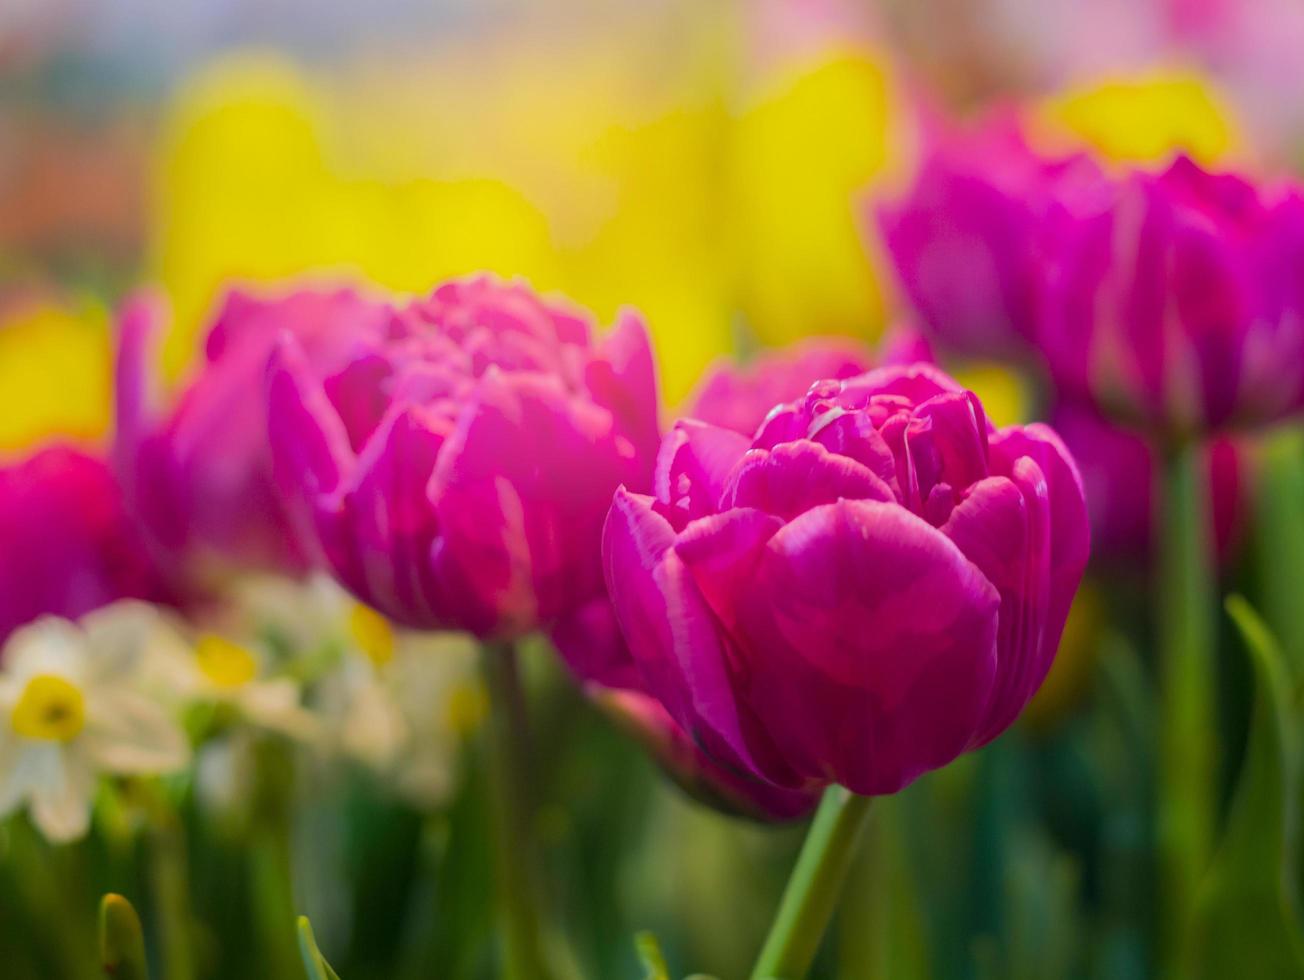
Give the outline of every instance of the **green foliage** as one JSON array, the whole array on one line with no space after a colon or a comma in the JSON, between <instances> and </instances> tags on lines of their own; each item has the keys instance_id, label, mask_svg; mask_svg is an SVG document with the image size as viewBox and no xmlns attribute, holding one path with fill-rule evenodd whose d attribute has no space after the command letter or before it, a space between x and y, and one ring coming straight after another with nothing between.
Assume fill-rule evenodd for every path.
<instances>
[{"instance_id":1,"label":"green foliage","mask_svg":"<svg viewBox=\"0 0 1304 980\"><path fill-rule=\"evenodd\" d=\"M308 980L340 980L338 975L327 962L318 949L310 922L306 916L299 916L297 922L298 946Z\"/></svg>"},{"instance_id":2,"label":"green foliage","mask_svg":"<svg viewBox=\"0 0 1304 980\"><path fill-rule=\"evenodd\" d=\"M104 974L114 980L148 980L149 974L140 919L131 903L120 895L110 893L103 897L100 907L100 958Z\"/></svg>"},{"instance_id":3,"label":"green foliage","mask_svg":"<svg viewBox=\"0 0 1304 980\"><path fill-rule=\"evenodd\" d=\"M1213 863L1200 891L1190 934L1191 954L1189 960L1197 977L1212 980L1234 976L1251 980L1304 976L1304 933L1288 882L1294 833L1292 814L1298 776L1293 735L1299 730L1292 712L1282 654L1273 636L1245 599L1233 595L1226 608L1239 629L1254 670L1255 696L1249 738L1227 821Z\"/></svg>"}]
</instances>

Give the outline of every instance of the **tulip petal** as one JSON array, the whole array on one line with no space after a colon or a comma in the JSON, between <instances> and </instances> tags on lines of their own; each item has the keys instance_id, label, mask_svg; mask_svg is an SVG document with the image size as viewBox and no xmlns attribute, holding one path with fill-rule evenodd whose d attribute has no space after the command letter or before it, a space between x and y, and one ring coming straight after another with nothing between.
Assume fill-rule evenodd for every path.
<instances>
[{"instance_id":1,"label":"tulip petal","mask_svg":"<svg viewBox=\"0 0 1304 980\"><path fill-rule=\"evenodd\" d=\"M1016 462L1014 476L989 478L972 487L967 497L952 512L942 530L997 588L1001 595L997 669L992 698L974 744L985 744L1010 725L1045 678L1056 648L1044 643L1048 596L1049 554L1049 506L1044 478L1035 463L1025 457Z\"/></svg>"},{"instance_id":2,"label":"tulip petal","mask_svg":"<svg viewBox=\"0 0 1304 980\"><path fill-rule=\"evenodd\" d=\"M345 557L343 577L359 592L359 596L394 619L416 628L431 628L442 624L440 612L430 601L432 576L429 553L438 531L435 510L428 496L428 487L448 426L438 415L433 418L416 406L394 406L366 445L339 496L339 518L330 528L319 524L321 540L336 544L327 553Z\"/></svg>"},{"instance_id":3,"label":"tulip petal","mask_svg":"<svg viewBox=\"0 0 1304 980\"><path fill-rule=\"evenodd\" d=\"M1012 472L1014 462L1024 455L1036 462L1046 480L1049 503L1050 531L1050 589L1046 637L1048 642L1057 646L1068 611L1081 580L1090 553L1090 531L1082 479L1075 462L1056 433L1046 425L1035 423L1027 426L1007 428L993 435L990 444L992 473Z\"/></svg>"},{"instance_id":4,"label":"tulip petal","mask_svg":"<svg viewBox=\"0 0 1304 980\"><path fill-rule=\"evenodd\" d=\"M273 354L268 370L267 396L269 436L277 466L277 478L283 487L309 501L334 492L354 460L354 454L344 425L320 382L312 376L301 347L293 337L284 334Z\"/></svg>"},{"instance_id":5,"label":"tulip petal","mask_svg":"<svg viewBox=\"0 0 1304 980\"><path fill-rule=\"evenodd\" d=\"M989 697L995 671L999 597L994 587L948 538L896 504L846 500L809 510L773 536L757 566L754 581L738 600L744 640L752 655L736 684L749 691L748 706L782 736L783 756L797 772L809 778L836 781L861 794L894 793L925 771L944 765L967 747Z\"/></svg>"},{"instance_id":6,"label":"tulip petal","mask_svg":"<svg viewBox=\"0 0 1304 980\"><path fill-rule=\"evenodd\" d=\"M655 459L660 440L657 405L657 384L654 360L646 324L635 311L623 310L612 330L601 342L595 356L586 368L586 383L595 401L612 412L621 430L633 443L638 457L650 461Z\"/></svg>"},{"instance_id":7,"label":"tulip petal","mask_svg":"<svg viewBox=\"0 0 1304 980\"><path fill-rule=\"evenodd\" d=\"M736 432L694 420L680 420L666 437L657 458L653 481L654 492L659 502L666 507L679 528L693 519L714 512L725 488L727 476L749 447L747 438Z\"/></svg>"},{"instance_id":8,"label":"tulip petal","mask_svg":"<svg viewBox=\"0 0 1304 980\"><path fill-rule=\"evenodd\" d=\"M700 747L728 769L761 773L780 785L797 785L753 720L742 718L733 692L726 646L727 639L674 549L674 529L655 509L653 499L621 490L616 493L603 534L603 555L609 593L629 649L643 676L646 690L657 698Z\"/></svg>"},{"instance_id":9,"label":"tulip petal","mask_svg":"<svg viewBox=\"0 0 1304 980\"><path fill-rule=\"evenodd\" d=\"M430 485L441 531L433 555L440 588L473 602L466 625L479 633L496 624L506 634L550 623L556 616L601 590L600 570L590 556L597 553L611 491L631 474L621 466L631 461L616 450L611 412L569 394L557 378L542 375L502 373L493 368L481 378L440 453Z\"/></svg>"},{"instance_id":10,"label":"tulip petal","mask_svg":"<svg viewBox=\"0 0 1304 980\"><path fill-rule=\"evenodd\" d=\"M771 450L758 449L748 452L735 467L727 482L719 504L721 508L752 507L789 520L815 506L834 502L840 498L894 501L895 496L887 484L862 464L848 457L832 453L818 443L804 440L777 445Z\"/></svg>"}]
</instances>

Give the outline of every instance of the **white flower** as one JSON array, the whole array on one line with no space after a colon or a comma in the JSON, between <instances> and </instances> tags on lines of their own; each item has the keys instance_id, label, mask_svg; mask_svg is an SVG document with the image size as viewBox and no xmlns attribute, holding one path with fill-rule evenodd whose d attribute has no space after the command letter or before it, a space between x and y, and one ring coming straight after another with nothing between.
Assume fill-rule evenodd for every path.
<instances>
[{"instance_id":1,"label":"white flower","mask_svg":"<svg viewBox=\"0 0 1304 980\"><path fill-rule=\"evenodd\" d=\"M301 705L299 683L288 677L268 677L265 671L265 660L255 644L246 645L219 633L209 632L197 636L190 666L189 693L192 698L229 705L247 722L262 729L310 742L319 734L316 719Z\"/></svg>"},{"instance_id":2,"label":"white flower","mask_svg":"<svg viewBox=\"0 0 1304 980\"><path fill-rule=\"evenodd\" d=\"M382 615L341 595L342 630L345 654L336 671L323 682L319 707L338 749L392 780L403 795L423 806L434 806L446 798L452 787L457 752L462 736L480 720L486 702L475 672L477 649L475 641L465 634L396 631Z\"/></svg>"},{"instance_id":3,"label":"white flower","mask_svg":"<svg viewBox=\"0 0 1304 980\"><path fill-rule=\"evenodd\" d=\"M26 803L36 826L52 841L67 841L82 836L87 830L99 774L158 774L179 770L189 759L189 745L182 730L160 703L142 691L140 669L151 647L174 642L157 611L140 603L119 603L85 616L79 624L48 617L13 633L4 649L0 686L0 815L7 815Z\"/></svg>"}]
</instances>

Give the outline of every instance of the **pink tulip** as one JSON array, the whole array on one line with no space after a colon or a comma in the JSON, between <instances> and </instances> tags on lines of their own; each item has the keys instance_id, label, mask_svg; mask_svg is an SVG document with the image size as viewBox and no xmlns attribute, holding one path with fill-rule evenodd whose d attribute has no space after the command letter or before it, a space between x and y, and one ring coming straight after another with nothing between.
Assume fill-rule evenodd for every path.
<instances>
[{"instance_id":1,"label":"pink tulip","mask_svg":"<svg viewBox=\"0 0 1304 980\"><path fill-rule=\"evenodd\" d=\"M920 775L993 738L1013 722L1045 676L1086 561L1089 535L1081 479L1057 436L1042 424L993 430L975 397L931 365L882 368L849 380L824 382L770 416L753 439L699 422L681 421L662 443L651 496L619 490L604 530L603 555L610 599L642 682L680 727L719 765L789 789L808 790L835 781L862 795L894 793Z\"/></svg>"},{"instance_id":2,"label":"pink tulip","mask_svg":"<svg viewBox=\"0 0 1304 980\"><path fill-rule=\"evenodd\" d=\"M320 556L341 582L365 602L411 628L464 628L484 637L511 637L546 625L602 592L599 540L604 517L616 486L646 484L659 436L655 382L647 333L639 317L626 312L610 334L596 342L584 313L540 298L524 285L477 277L452 281L378 322L355 323L347 358L326 364L292 334L286 337L273 361L268 390L272 449L279 476Z\"/></svg>"},{"instance_id":3,"label":"pink tulip","mask_svg":"<svg viewBox=\"0 0 1304 980\"><path fill-rule=\"evenodd\" d=\"M1304 289L1299 271L1304 265L1304 195L1294 189L1263 191L1238 176L1209 174L1184 156L1159 175L1137 172L1109 182L1096 206L1057 227L1054 264L1047 274L1048 291L1037 340L1059 390L1067 395L1091 401L1107 414L1182 438L1230 425L1262 426L1304 409Z\"/></svg>"},{"instance_id":4,"label":"pink tulip","mask_svg":"<svg viewBox=\"0 0 1304 980\"><path fill-rule=\"evenodd\" d=\"M1025 359L1034 355L1047 257L1061 209L1077 209L1098 192L1099 168L1082 154L1059 159L1040 158L1029 146L1015 118L1001 114L972 132L946 132L934 140L908 193L899 201L879 208L876 221L902 289L928 336L950 351L978 357Z\"/></svg>"},{"instance_id":5,"label":"pink tulip","mask_svg":"<svg viewBox=\"0 0 1304 980\"><path fill-rule=\"evenodd\" d=\"M148 294L135 297L122 308L117 366L117 426L114 455L128 503L160 563L174 570L188 589L205 589L230 572L258 568L297 573L307 565L273 481L263 389L269 359L279 336L289 336L321 363L341 362L353 347L353 333L382 327L389 309L346 290L304 290L277 297L260 297L236 290L227 295L209 333L201 363L170 404L162 408L155 375L156 344L164 324L160 303Z\"/></svg>"},{"instance_id":6,"label":"pink tulip","mask_svg":"<svg viewBox=\"0 0 1304 980\"><path fill-rule=\"evenodd\" d=\"M0 468L0 643L16 628L44 614L75 618L121 598L160 600L166 597L163 582L145 557L125 511L120 490L106 461L79 450L57 445L40 450L24 460Z\"/></svg>"}]
</instances>

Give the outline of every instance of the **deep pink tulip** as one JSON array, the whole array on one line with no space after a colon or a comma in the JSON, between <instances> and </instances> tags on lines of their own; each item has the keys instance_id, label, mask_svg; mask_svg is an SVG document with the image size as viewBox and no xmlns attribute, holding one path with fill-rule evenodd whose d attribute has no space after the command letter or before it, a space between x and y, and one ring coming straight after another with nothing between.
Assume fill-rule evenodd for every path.
<instances>
[{"instance_id":1,"label":"deep pink tulip","mask_svg":"<svg viewBox=\"0 0 1304 980\"><path fill-rule=\"evenodd\" d=\"M166 596L155 568L148 562L125 511L120 490L106 461L80 450L58 445L40 450L28 458L0 468L0 643L16 628L44 614L75 618L121 598L160 600Z\"/></svg>"},{"instance_id":2,"label":"deep pink tulip","mask_svg":"<svg viewBox=\"0 0 1304 980\"><path fill-rule=\"evenodd\" d=\"M1106 415L1136 422L1170 436L1198 435L1225 425L1263 425L1301 410L1304 397L1304 196L1292 189L1264 193L1238 176L1209 174L1183 156L1160 174L1137 172L1109 183L1107 199L1089 212L1059 226L1039 342L1058 388L1068 396L1092 400Z\"/></svg>"},{"instance_id":3,"label":"deep pink tulip","mask_svg":"<svg viewBox=\"0 0 1304 980\"><path fill-rule=\"evenodd\" d=\"M769 417L754 439L698 422L681 421L664 441L657 461L653 496L618 491L604 530L603 553L608 589L621 629L647 689L701 748L727 770L752 773L784 788L807 789L835 781L864 794L888 794L1002 732L1017 716L1046 675L1087 557L1089 532L1081 482L1071 459L1051 430L1041 425L993 430L976 398L931 365L883 368L846 381L828 381Z\"/></svg>"},{"instance_id":4,"label":"deep pink tulip","mask_svg":"<svg viewBox=\"0 0 1304 980\"><path fill-rule=\"evenodd\" d=\"M1078 209L1099 192L1100 170L1085 154L1046 160L1031 150L1015 118L1002 114L974 131L941 133L927 151L911 188L901 200L878 208L876 221L902 290L927 334L949 351L985 358L1024 358L1033 356L1047 252L1061 208Z\"/></svg>"},{"instance_id":5,"label":"deep pink tulip","mask_svg":"<svg viewBox=\"0 0 1304 980\"><path fill-rule=\"evenodd\" d=\"M268 379L272 447L282 484L298 501L306 528L337 578L364 601L411 628L465 628L483 637L510 637L548 624L602 591L599 534L615 487L646 484L659 438L655 381L647 333L639 317L626 312L611 333L597 342L583 313L541 299L524 285L477 277L449 282L380 323L356 327L351 355L341 364L323 365L293 336L285 338Z\"/></svg>"},{"instance_id":6,"label":"deep pink tulip","mask_svg":"<svg viewBox=\"0 0 1304 980\"><path fill-rule=\"evenodd\" d=\"M341 362L353 348L355 332L379 329L388 320L388 308L346 290L301 290L278 297L262 297L239 291L228 293L207 337L204 355L192 376L166 408L158 392L156 347L164 324L161 303L146 293L130 299L121 312L117 371L115 460L131 511L144 530L158 561L176 572L188 589L206 589L230 572L256 568L293 573L303 570L306 563L274 484L263 393L268 362L279 337L289 335L319 363Z\"/></svg>"},{"instance_id":7,"label":"deep pink tulip","mask_svg":"<svg viewBox=\"0 0 1304 980\"><path fill-rule=\"evenodd\" d=\"M1144 434L1110 423L1089 407L1061 405L1051 413L1052 424L1072 454L1082 476L1091 521L1093 552L1098 557L1127 561L1147 561L1158 543L1154 541L1159 454ZM1218 555L1224 562L1232 559L1240 539L1249 502L1250 463L1244 447L1233 437L1223 435L1210 438L1206 452L1212 538Z\"/></svg>"}]
</instances>

